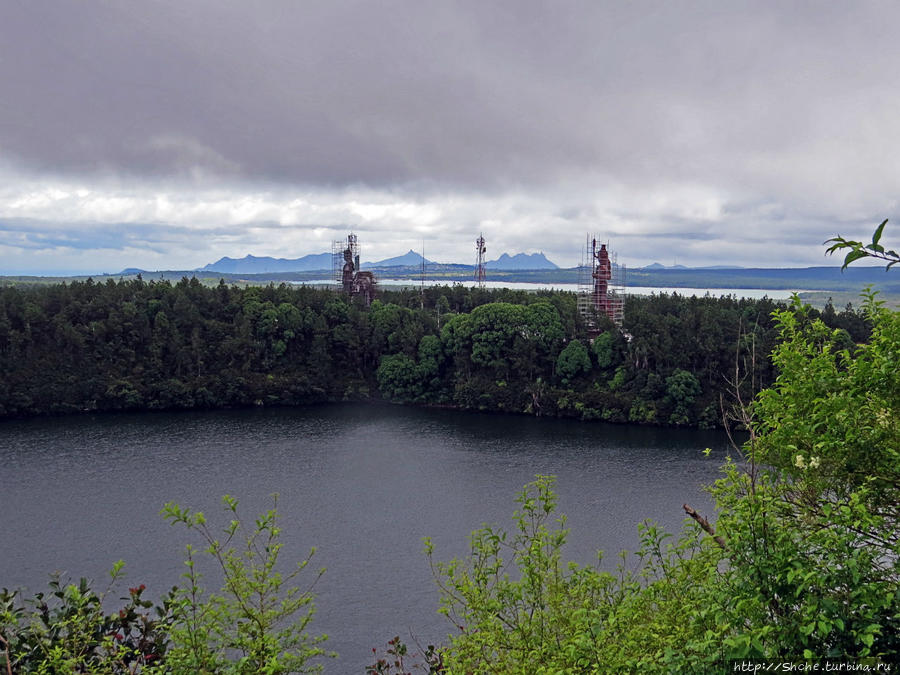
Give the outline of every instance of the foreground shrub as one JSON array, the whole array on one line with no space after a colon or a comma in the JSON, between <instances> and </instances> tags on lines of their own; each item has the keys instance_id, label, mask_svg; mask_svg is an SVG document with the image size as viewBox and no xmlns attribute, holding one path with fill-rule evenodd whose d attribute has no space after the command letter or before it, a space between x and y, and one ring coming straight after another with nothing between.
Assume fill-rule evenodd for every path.
<instances>
[{"instance_id":1,"label":"foreground shrub","mask_svg":"<svg viewBox=\"0 0 900 675\"><path fill-rule=\"evenodd\" d=\"M174 589L166 603L171 616L169 635L171 643L166 665L180 672L287 673L321 671L321 664L309 664L312 659L325 653L319 646L328 636L310 637L306 631L315 611L312 590L323 569L303 589L293 584L312 559L315 549L288 574L282 574L277 565L281 546L276 507L258 517L246 535L237 511L238 501L226 495L222 500L231 521L223 530L224 538L220 541L209 527L203 514L169 503L162 509L166 519L199 534L206 544L204 551L215 563L224 580L221 592L206 594L201 585L201 574L197 571L194 547L187 546L185 585Z\"/></svg>"},{"instance_id":2,"label":"foreground shrub","mask_svg":"<svg viewBox=\"0 0 900 675\"><path fill-rule=\"evenodd\" d=\"M78 672L129 673L145 670L165 657L167 649L167 628L169 619L164 608L158 607L152 612L153 603L143 598L144 585L130 588L122 608L111 614L104 614L103 605L120 576L123 565L120 561L114 565L108 589L98 593L91 588L88 580L83 578L76 584L63 584L57 576L49 582L49 593L37 593L32 599L24 599L19 591L3 589L0 595L0 664L4 672L29 673L74 673Z\"/></svg>"},{"instance_id":3,"label":"foreground shrub","mask_svg":"<svg viewBox=\"0 0 900 675\"><path fill-rule=\"evenodd\" d=\"M307 567L314 552L285 574L277 563L282 546L276 505L248 526L238 513L238 501L226 495L223 499L230 521L218 537L208 524L204 515L169 502L162 511L169 522L187 527L205 542L201 551L188 545L184 584L173 587L157 606L143 597L145 585L130 589L122 609L107 615L103 609L116 582L120 579L123 562L115 563L107 590L97 593L84 578L77 584L65 584L55 577L50 583L50 594L39 593L27 600L19 591L0 592L0 673L158 673L191 674L195 673L274 674L321 671L322 665L313 661L325 653L320 645L328 636L311 636L306 632L314 613L313 586L324 571L320 570L303 588L296 586L300 573ZM204 559L213 564L213 571L223 579L221 590L209 593L201 586L202 574L197 563Z\"/></svg>"},{"instance_id":4,"label":"foreground shrub","mask_svg":"<svg viewBox=\"0 0 900 675\"><path fill-rule=\"evenodd\" d=\"M665 672L700 659L685 659L685 617L694 611L705 586L699 582L713 570L717 554L690 529L676 542L649 522L640 525L642 545L634 561L623 556L616 573L563 561L562 553L568 534L564 516L558 516L552 477L540 476L518 495L514 533L488 525L472 534L469 555L463 560L435 562L433 545L427 541L426 548L441 594L441 611L451 621L455 629L441 655L446 672L543 673L587 673L632 672L636 669Z\"/></svg>"}]
</instances>

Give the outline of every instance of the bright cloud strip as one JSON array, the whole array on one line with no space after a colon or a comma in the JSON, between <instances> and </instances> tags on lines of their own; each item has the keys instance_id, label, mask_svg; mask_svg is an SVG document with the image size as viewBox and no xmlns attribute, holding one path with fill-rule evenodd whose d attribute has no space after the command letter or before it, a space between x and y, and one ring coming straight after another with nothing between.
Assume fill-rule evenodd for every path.
<instances>
[{"instance_id":1,"label":"bright cloud strip","mask_svg":"<svg viewBox=\"0 0 900 675\"><path fill-rule=\"evenodd\" d=\"M795 264L820 264L821 222L812 228L805 218L788 218L774 210L787 226L761 244L751 225L764 213L773 213L772 205L741 204L722 192L694 184L665 186L638 192L616 184L608 189L500 195L454 194L427 195L366 189L322 190L250 190L237 184L231 189L179 189L141 184L111 187L60 181L6 181L0 191L0 242L12 262L26 253L34 258L33 268L8 266L6 273L41 272L53 254L66 261L64 268L92 273L113 272L126 267L192 269L224 256L239 257L248 254L293 257L330 250L331 241L353 230L359 234L365 259L375 260L423 248L431 260L470 263L473 238L484 232L491 254L542 251L561 266L578 265L587 232L609 239L625 264L640 265L655 261L706 265L710 259L735 264L769 266L776 264L771 247L790 247ZM733 233L727 249L718 240L718 231L727 226ZM809 248L805 253L791 242L802 232L810 231L797 243ZM680 232L672 232L672 222L685 223Z\"/></svg>"}]
</instances>

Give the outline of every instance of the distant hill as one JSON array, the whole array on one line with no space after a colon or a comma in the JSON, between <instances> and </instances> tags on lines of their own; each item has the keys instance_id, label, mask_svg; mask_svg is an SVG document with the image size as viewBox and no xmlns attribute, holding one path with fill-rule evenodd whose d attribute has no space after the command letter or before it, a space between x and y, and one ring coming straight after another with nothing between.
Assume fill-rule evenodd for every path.
<instances>
[{"instance_id":1,"label":"distant hill","mask_svg":"<svg viewBox=\"0 0 900 675\"><path fill-rule=\"evenodd\" d=\"M433 261L428 260L418 253L410 249L407 253L401 256L394 257L371 263L366 262L361 264L361 268L403 267L420 267L423 260L430 265Z\"/></svg>"},{"instance_id":2,"label":"distant hill","mask_svg":"<svg viewBox=\"0 0 900 675\"><path fill-rule=\"evenodd\" d=\"M526 270L549 269L560 269L557 265L548 260L541 251L541 253L527 254L520 253L512 256L504 252L498 259L486 262L484 266L488 269L501 270Z\"/></svg>"},{"instance_id":3,"label":"distant hill","mask_svg":"<svg viewBox=\"0 0 900 675\"><path fill-rule=\"evenodd\" d=\"M323 253L321 254L311 254L295 259L289 259L266 257L257 257L249 254L243 258L237 259L226 257L198 269L197 271L239 274L254 274L301 271L330 270L332 266L332 253Z\"/></svg>"},{"instance_id":4,"label":"distant hill","mask_svg":"<svg viewBox=\"0 0 900 675\"><path fill-rule=\"evenodd\" d=\"M738 270L745 269L744 267L735 265L716 265L697 267L693 268L678 264L670 266L663 265L657 262L641 267L635 269L647 271L668 270L683 270L687 271L692 270Z\"/></svg>"},{"instance_id":5,"label":"distant hill","mask_svg":"<svg viewBox=\"0 0 900 675\"><path fill-rule=\"evenodd\" d=\"M648 271L654 270L675 269L689 269L683 265L679 265L667 266L656 262L639 269L649 270Z\"/></svg>"}]
</instances>

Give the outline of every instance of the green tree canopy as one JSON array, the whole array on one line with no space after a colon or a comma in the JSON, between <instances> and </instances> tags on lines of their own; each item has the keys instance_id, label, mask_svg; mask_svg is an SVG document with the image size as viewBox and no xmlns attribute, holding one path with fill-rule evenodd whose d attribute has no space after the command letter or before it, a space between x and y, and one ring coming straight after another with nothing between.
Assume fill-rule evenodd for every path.
<instances>
[{"instance_id":1,"label":"green tree canopy","mask_svg":"<svg viewBox=\"0 0 900 675\"><path fill-rule=\"evenodd\" d=\"M573 379L590 371L591 367L591 362L586 348L578 339L570 341L563 350L559 353L556 366L557 375L566 383Z\"/></svg>"}]
</instances>

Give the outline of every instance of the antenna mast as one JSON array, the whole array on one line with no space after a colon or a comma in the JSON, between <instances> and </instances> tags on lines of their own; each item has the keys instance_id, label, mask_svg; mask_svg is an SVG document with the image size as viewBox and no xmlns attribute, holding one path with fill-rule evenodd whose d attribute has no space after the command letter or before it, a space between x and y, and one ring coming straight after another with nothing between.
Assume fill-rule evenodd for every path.
<instances>
[{"instance_id":1,"label":"antenna mast","mask_svg":"<svg viewBox=\"0 0 900 675\"><path fill-rule=\"evenodd\" d=\"M485 262L484 258L486 251L485 240L482 233L475 242L476 252L475 283L480 288L484 288L486 275L485 270Z\"/></svg>"}]
</instances>

